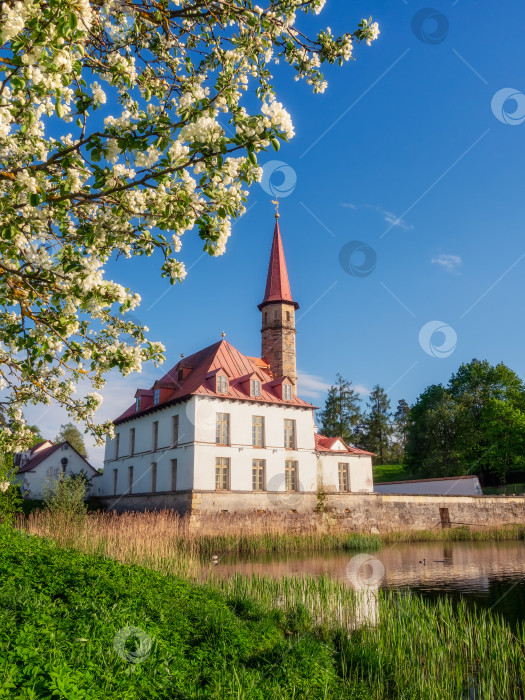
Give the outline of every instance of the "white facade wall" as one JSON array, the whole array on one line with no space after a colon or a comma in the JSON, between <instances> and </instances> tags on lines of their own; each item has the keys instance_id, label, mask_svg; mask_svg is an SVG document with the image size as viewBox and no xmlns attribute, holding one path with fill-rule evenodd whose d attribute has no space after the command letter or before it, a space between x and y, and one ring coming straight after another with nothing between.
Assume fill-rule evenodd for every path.
<instances>
[{"instance_id":1,"label":"white facade wall","mask_svg":"<svg viewBox=\"0 0 525 700\"><path fill-rule=\"evenodd\" d=\"M345 454L338 454L322 453L321 459L322 465L322 476L323 486L326 491L339 491L339 463L345 463L349 465L349 492L355 492L365 491L368 492L373 491L373 476L372 459L369 455Z\"/></svg>"},{"instance_id":2,"label":"white facade wall","mask_svg":"<svg viewBox=\"0 0 525 700\"><path fill-rule=\"evenodd\" d=\"M298 464L298 488L302 491L315 491L317 487L317 463L314 442L313 415L311 410L273 404L235 401L198 396L195 403L196 451L194 490L215 490L215 458L220 457L230 458L230 490L252 491L252 459L262 459L266 461L266 491L285 491L285 460L295 460ZM216 412L228 413L230 417L230 446L219 446L215 444ZM264 417L265 437L265 448L252 447L252 416ZM295 420L296 450L284 449L284 419Z\"/></svg>"},{"instance_id":3,"label":"white facade wall","mask_svg":"<svg viewBox=\"0 0 525 700\"><path fill-rule=\"evenodd\" d=\"M215 491L216 458L224 457L230 460L230 491L252 491L252 459L265 460L265 491L285 491L285 461L290 460L297 462L298 490L315 492L321 482L327 490L338 491L338 464L343 461L349 464L351 491L373 490L371 457L346 454L317 453L315 449L313 412L309 409L283 405L231 400L197 395L180 404L160 408L156 411L134 418L116 426L115 433L119 435L119 457L115 458L116 438L106 441L104 474L100 479L100 495L117 496L129 493L129 466L133 467L132 494L152 493L152 464L157 463L156 493L172 491L172 460L177 459L176 491ZM216 425L217 413L229 414L229 445L216 445ZM252 416L261 416L264 420L264 448L252 447ZM285 449L284 444L284 419L295 420L295 449ZM172 446L172 418L175 414L179 416L178 445ZM154 422L158 423L158 449L153 451ZM130 455L131 429L135 430L134 453ZM117 470L117 484L114 492L114 470Z\"/></svg>"},{"instance_id":4,"label":"white facade wall","mask_svg":"<svg viewBox=\"0 0 525 700\"><path fill-rule=\"evenodd\" d=\"M149 493L152 489L152 465L155 461L157 465L156 492L172 491L172 460L177 458L177 490L189 490L193 488L194 447L193 443L194 429L193 421L194 411L193 398L186 402L166 407L115 426L115 435L119 434L119 453L116 459L116 438L106 440L104 471L101 481L101 495L114 496L114 470L117 469L117 481L116 496L129 492L129 467L133 466L133 493ZM172 420L174 415L179 415L178 446L172 446ZM158 449L153 453L153 434L155 421L158 423ZM135 430L134 451L131 455L131 429Z\"/></svg>"},{"instance_id":5,"label":"white facade wall","mask_svg":"<svg viewBox=\"0 0 525 700\"><path fill-rule=\"evenodd\" d=\"M79 474L82 470L87 473L88 477L92 478L92 484L91 495L98 495L99 491L99 486L98 482L102 480L102 477L94 475L92 470L86 462L74 449L69 446L65 450L63 445L62 449L57 450L39 464L32 470L17 475L16 481L20 486L25 497L31 499L42 499L44 496L44 488L47 482L58 478L62 471L61 459L68 458L68 463L65 469L65 475L72 474Z\"/></svg>"}]
</instances>

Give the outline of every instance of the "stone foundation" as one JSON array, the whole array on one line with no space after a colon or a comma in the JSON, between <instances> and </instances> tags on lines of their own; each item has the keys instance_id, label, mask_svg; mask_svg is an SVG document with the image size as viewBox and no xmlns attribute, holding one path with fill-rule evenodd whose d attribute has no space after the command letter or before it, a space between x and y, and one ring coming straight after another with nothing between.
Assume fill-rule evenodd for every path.
<instances>
[{"instance_id":1,"label":"stone foundation","mask_svg":"<svg viewBox=\"0 0 525 700\"><path fill-rule=\"evenodd\" d=\"M329 494L321 501L316 493L250 492L203 492L190 491L178 493L136 494L97 499L108 509L119 512L170 509L176 510L182 515L189 514L196 526L212 518L221 534L238 528L241 520L243 534L247 534L251 529L260 531L266 521L278 516L279 522L292 531L307 528L314 528L353 532L380 532L456 527L464 525L475 527L493 527L516 524L525 524L525 496L430 496L368 493Z\"/></svg>"}]
</instances>

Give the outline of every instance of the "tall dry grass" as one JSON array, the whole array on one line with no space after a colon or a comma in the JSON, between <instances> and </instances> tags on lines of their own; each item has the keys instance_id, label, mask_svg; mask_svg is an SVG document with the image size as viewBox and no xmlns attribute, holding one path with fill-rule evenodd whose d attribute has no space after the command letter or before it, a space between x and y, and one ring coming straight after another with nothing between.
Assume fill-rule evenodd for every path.
<instances>
[{"instance_id":1,"label":"tall dry grass","mask_svg":"<svg viewBox=\"0 0 525 700\"><path fill-rule=\"evenodd\" d=\"M296 516L292 520L285 514L268 514L263 518L255 518L249 514L219 514L207 516L196 521L170 510L147 512L101 512L91 513L79 520L45 510L39 510L19 519L18 526L27 532L54 539L59 545L80 550L86 553L106 556L126 564L144 565L166 573L175 574L199 580L212 563L212 559L238 556L247 557L278 554L313 553L332 551L375 551L384 545L397 542L525 540L525 525L494 528L457 528L383 533L379 535L346 532L327 526L322 530L310 516Z\"/></svg>"}]
</instances>

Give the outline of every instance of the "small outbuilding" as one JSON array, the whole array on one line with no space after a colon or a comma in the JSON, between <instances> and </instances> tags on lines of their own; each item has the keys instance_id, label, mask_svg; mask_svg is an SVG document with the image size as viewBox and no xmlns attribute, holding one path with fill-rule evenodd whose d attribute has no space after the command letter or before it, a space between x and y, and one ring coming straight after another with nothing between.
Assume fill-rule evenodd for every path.
<instances>
[{"instance_id":1,"label":"small outbuilding","mask_svg":"<svg viewBox=\"0 0 525 700\"><path fill-rule=\"evenodd\" d=\"M21 489L23 497L27 499L42 499L45 483L59 478L60 475L85 473L90 480L101 475L68 441L56 444L49 440L35 444L31 449L22 452L16 453L14 457L14 465L19 468L16 473L17 482Z\"/></svg>"},{"instance_id":2,"label":"small outbuilding","mask_svg":"<svg viewBox=\"0 0 525 700\"><path fill-rule=\"evenodd\" d=\"M478 496L483 495L481 486L478 477L474 475L437 478L386 482L374 483L374 491L378 493L391 494L422 495L442 495L465 496Z\"/></svg>"}]
</instances>

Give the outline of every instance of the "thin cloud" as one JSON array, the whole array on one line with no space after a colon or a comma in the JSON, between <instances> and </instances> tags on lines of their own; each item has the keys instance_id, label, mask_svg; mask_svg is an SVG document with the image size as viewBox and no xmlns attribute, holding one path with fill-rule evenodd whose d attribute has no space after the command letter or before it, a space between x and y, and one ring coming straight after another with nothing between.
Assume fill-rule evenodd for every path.
<instances>
[{"instance_id":1,"label":"thin cloud","mask_svg":"<svg viewBox=\"0 0 525 700\"><path fill-rule=\"evenodd\" d=\"M378 207L377 209L384 217L385 222L389 223L391 226L400 228L407 231L415 229L413 225L409 224L403 219L390 212L383 210Z\"/></svg>"},{"instance_id":2,"label":"thin cloud","mask_svg":"<svg viewBox=\"0 0 525 700\"><path fill-rule=\"evenodd\" d=\"M299 371L298 374L298 392L300 396L316 399L320 398L330 390L332 384L326 381L324 378ZM352 388L359 393L360 396L364 397L370 395L370 391L365 385L356 385L352 384Z\"/></svg>"},{"instance_id":3,"label":"thin cloud","mask_svg":"<svg viewBox=\"0 0 525 700\"><path fill-rule=\"evenodd\" d=\"M356 211L360 209L370 209L379 213L388 224L393 227L397 227L407 231L415 229L413 225L407 223L404 219L385 209L381 206L368 204L357 205L347 202L342 202L340 206Z\"/></svg>"},{"instance_id":4,"label":"thin cloud","mask_svg":"<svg viewBox=\"0 0 525 700\"><path fill-rule=\"evenodd\" d=\"M456 255L448 254L442 254L430 260L432 264L436 264L440 266L450 273L453 273L458 271L462 264L462 260L460 256Z\"/></svg>"},{"instance_id":5,"label":"thin cloud","mask_svg":"<svg viewBox=\"0 0 525 700\"><path fill-rule=\"evenodd\" d=\"M321 377L298 371L298 391L299 395L315 399L319 398L329 390L331 386L331 384L327 382Z\"/></svg>"}]
</instances>

